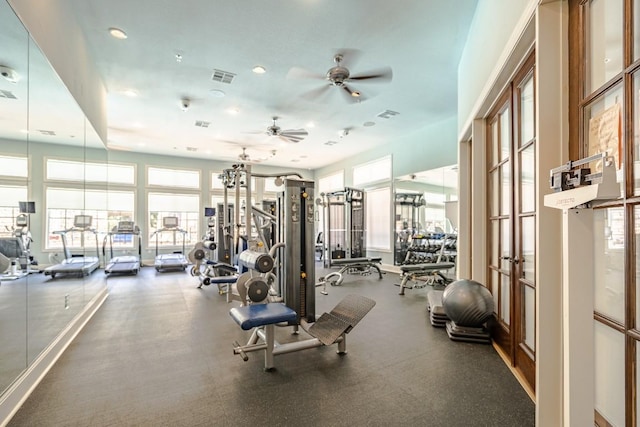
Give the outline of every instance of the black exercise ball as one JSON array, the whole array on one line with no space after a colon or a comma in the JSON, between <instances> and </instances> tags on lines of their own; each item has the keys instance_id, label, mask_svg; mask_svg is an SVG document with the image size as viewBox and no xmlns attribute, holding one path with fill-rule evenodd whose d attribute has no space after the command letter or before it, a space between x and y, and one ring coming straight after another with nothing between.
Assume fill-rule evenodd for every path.
<instances>
[{"instance_id":1,"label":"black exercise ball","mask_svg":"<svg viewBox=\"0 0 640 427\"><path fill-rule=\"evenodd\" d=\"M447 317L460 326L477 327L481 327L492 315L494 311L494 301L491 294L488 289L476 281L463 279L449 284L444 291L442 297L442 306Z\"/></svg>"}]
</instances>

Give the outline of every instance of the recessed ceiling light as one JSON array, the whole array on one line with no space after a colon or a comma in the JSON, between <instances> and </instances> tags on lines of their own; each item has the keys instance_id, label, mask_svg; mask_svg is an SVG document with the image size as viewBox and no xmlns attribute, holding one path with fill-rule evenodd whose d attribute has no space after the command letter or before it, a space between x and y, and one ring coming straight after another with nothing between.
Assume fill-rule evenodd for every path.
<instances>
[{"instance_id":1,"label":"recessed ceiling light","mask_svg":"<svg viewBox=\"0 0 640 427\"><path fill-rule=\"evenodd\" d=\"M228 110L227 108L227 113L231 114L232 115L237 115L239 113L239 109L237 108L229 108Z\"/></svg>"},{"instance_id":2,"label":"recessed ceiling light","mask_svg":"<svg viewBox=\"0 0 640 427\"><path fill-rule=\"evenodd\" d=\"M139 147L145 147L146 145L146 143L142 142L141 142L137 144Z\"/></svg>"},{"instance_id":3,"label":"recessed ceiling light","mask_svg":"<svg viewBox=\"0 0 640 427\"><path fill-rule=\"evenodd\" d=\"M307 123L306 126L306 127L310 128L314 128L315 127L315 123L312 121L311 121Z\"/></svg>"},{"instance_id":4,"label":"recessed ceiling light","mask_svg":"<svg viewBox=\"0 0 640 427\"><path fill-rule=\"evenodd\" d=\"M109 32L112 37L123 40L123 39L127 39L127 34L121 29L115 27L111 27L110 29L109 27Z\"/></svg>"},{"instance_id":5,"label":"recessed ceiling light","mask_svg":"<svg viewBox=\"0 0 640 427\"><path fill-rule=\"evenodd\" d=\"M363 125L365 127L370 127L375 125L376 123L372 121L366 121L368 122L364 122Z\"/></svg>"},{"instance_id":6,"label":"recessed ceiling light","mask_svg":"<svg viewBox=\"0 0 640 427\"><path fill-rule=\"evenodd\" d=\"M217 89L211 89L210 91L210 95L216 98L221 98L225 96L225 92L221 90Z\"/></svg>"},{"instance_id":7,"label":"recessed ceiling light","mask_svg":"<svg viewBox=\"0 0 640 427\"><path fill-rule=\"evenodd\" d=\"M122 93L127 96L130 97L137 97L138 95L138 93L136 91L129 89L128 90L124 90Z\"/></svg>"},{"instance_id":8,"label":"recessed ceiling light","mask_svg":"<svg viewBox=\"0 0 640 427\"><path fill-rule=\"evenodd\" d=\"M258 65L254 67L253 67L252 71L257 74L264 74L266 71L265 67L261 66L262 65Z\"/></svg>"},{"instance_id":9,"label":"recessed ceiling light","mask_svg":"<svg viewBox=\"0 0 640 427\"><path fill-rule=\"evenodd\" d=\"M20 133L27 134L29 133L29 130L23 129L22 130L21 128Z\"/></svg>"},{"instance_id":10,"label":"recessed ceiling light","mask_svg":"<svg viewBox=\"0 0 640 427\"><path fill-rule=\"evenodd\" d=\"M176 52L175 57L177 63L181 63L183 58L181 54Z\"/></svg>"}]
</instances>

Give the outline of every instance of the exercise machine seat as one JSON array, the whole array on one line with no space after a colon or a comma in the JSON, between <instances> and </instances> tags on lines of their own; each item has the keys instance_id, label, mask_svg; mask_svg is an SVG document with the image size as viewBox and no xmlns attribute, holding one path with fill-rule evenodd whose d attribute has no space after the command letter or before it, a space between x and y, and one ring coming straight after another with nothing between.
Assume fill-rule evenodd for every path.
<instances>
[{"instance_id":1,"label":"exercise machine seat","mask_svg":"<svg viewBox=\"0 0 640 427\"><path fill-rule=\"evenodd\" d=\"M283 322L294 322L297 318L296 312L282 303L270 303L266 304L253 304L241 307L235 307L230 310L230 315L243 330L249 330L256 327Z\"/></svg>"}]
</instances>

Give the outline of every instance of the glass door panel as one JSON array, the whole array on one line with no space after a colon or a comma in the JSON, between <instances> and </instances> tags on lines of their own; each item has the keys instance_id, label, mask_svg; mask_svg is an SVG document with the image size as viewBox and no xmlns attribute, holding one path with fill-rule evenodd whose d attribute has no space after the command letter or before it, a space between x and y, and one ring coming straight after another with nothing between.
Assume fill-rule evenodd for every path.
<instances>
[{"instance_id":1,"label":"glass door panel","mask_svg":"<svg viewBox=\"0 0 640 427\"><path fill-rule=\"evenodd\" d=\"M611 126L603 126L604 122L603 118L612 123L611 115L617 115L619 121L623 116L623 92L622 85L618 84L608 91L603 95L596 98L584 108L584 134L587 140L587 145L588 151L585 155L591 155L606 151L615 158L616 164L616 168L620 168L622 136L619 129L612 129ZM602 171L602 165L593 163L590 166L592 172Z\"/></svg>"},{"instance_id":2,"label":"glass door panel","mask_svg":"<svg viewBox=\"0 0 640 427\"><path fill-rule=\"evenodd\" d=\"M507 106L499 115L500 131L499 139L500 143L500 161L504 160L508 158L510 154L511 135L510 120L510 110Z\"/></svg>"},{"instance_id":3,"label":"glass door panel","mask_svg":"<svg viewBox=\"0 0 640 427\"><path fill-rule=\"evenodd\" d=\"M535 145L532 144L520 152L520 183L519 190L520 206L521 212L528 212L535 211L536 196L535 191Z\"/></svg>"},{"instance_id":4,"label":"glass door panel","mask_svg":"<svg viewBox=\"0 0 640 427\"><path fill-rule=\"evenodd\" d=\"M500 315L501 319L506 325L510 325L510 314L511 286L511 278L507 275L501 274L500 306Z\"/></svg>"},{"instance_id":5,"label":"glass door panel","mask_svg":"<svg viewBox=\"0 0 640 427\"><path fill-rule=\"evenodd\" d=\"M535 280L535 251L536 237L535 216L528 216L520 218L521 236L521 254L520 258L521 268L521 278L529 281L533 283Z\"/></svg>"},{"instance_id":6,"label":"glass door panel","mask_svg":"<svg viewBox=\"0 0 640 427\"><path fill-rule=\"evenodd\" d=\"M500 200L499 196L500 192L500 188L499 169L491 171L489 176L491 193L489 196L490 202L490 215L493 216L499 215L500 207Z\"/></svg>"},{"instance_id":7,"label":"glass door panel","mask_svg":"<svg viewBox=\"0 0 640 427\"><path fill-rule=\"evenodd\" d=\"M510 270L511 264L510 260L511 254L511 248L510 241L511 243L510 228L511 224L509 219L504 219L500 221L500 259L500 266L501 270L508 271Z\"/></svg>"},{"instance_id":8,"label":"glass door panel","mask_svg":"<svg viewBox=\"0 0 640 427\"><path fill-rule=\"evenodd\" d=\"M522 341L528 348L533 353L535 350L535 289L525 284L522 284L523 304L522 303L523 310L522 315L523 319L522 323Z\"/></svg>"},{"instance_id":9,"label":"glass door panel","mask_svg":"<svg viewBox=\"0 0 640 427\"><path fill-rule=\"evenodd\" d=\"M520 133L519 146L521 147L525 145L535 137L535 122L534 99L534 84L533 77L529 77L524 85L521 86L520 93Z\"/></svg>"},{"instance_id":10,"label":"glass door panel","mask_svg":"<svg viewBox=\"0 0 640 427\"><path fill-rule=\"evenodd\" d=\"M632 178L634 193L634 195L640 195L640 72L636 72L633 76L632 90L633 126L633 159ZM640 38L640 26L636 26L638 35ZM636 49L640 49L640 41L638 41L636 46ZM636 16L640 13L640 4L637 9Z\"/></svg>"},{"instance_id":11,"label":"glass door panel","mask_svg":"<svg viewBox=\"0 0 640 427\"><path fill-rule=\"evenodd\" d=\"M511 212L511 180L510 163L508 160L500 166L501 187L500 196L500 215L509 215Z\"/></svg>"},{"instance_id":12,"label":"glass door panel","mask_svg":"<svg viewBox=\"0 0 640 427\"><path fill-rule=\"evenodd\" d=\"M587 93L591 93L595 89L601 86L623 70L623 54L622 43L624 31L623 10L624 0L591 0L589 4L589 34L587 42L588 70Z\"/></svg>"},{"instance_id":13,"label":"glass door panel","mask_svg":"<svg viewBox=\"0 0 640 427\"><path fill-rule=\"evenodd\" d=\"M624 236L624 211L622 207L594 210L594 287L595 297L594 306L596 312L624 325L624 303L625 299L624 278L624 249L625 245Z\"/></svg>"},{"instance_id":14,"label":"glass door panel","mask_svg":"<svg viewBox=\"0 0 640 427\"><path fill-rule=\"evenodd\" d=\"M625 420L625 338L624 334L597 321L594 321L595 372L595 398L594 405L596 410L613 426L625 426Z\"/></svg>"}]
</instances>

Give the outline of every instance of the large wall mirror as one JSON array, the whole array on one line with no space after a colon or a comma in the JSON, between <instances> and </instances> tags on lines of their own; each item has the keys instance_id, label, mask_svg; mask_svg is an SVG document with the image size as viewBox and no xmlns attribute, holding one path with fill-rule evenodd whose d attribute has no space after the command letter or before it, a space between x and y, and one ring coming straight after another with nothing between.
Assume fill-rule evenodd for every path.
<instances>
[{"instance_id":1,"label":"large wall mirror","mask_svg":"<svg viewBox=\"0 0 640 427\"><path fill-rule=\"evenodd\" d=\"M44 268L62 261L64 254L60 245L60 231L71 227L74 215L83 215L88 209L96 211L107 204L106 179L87 186L87 164L107 164L107 151L76 102L6 1L0 0L0 63L2 74L0 81L0 363L0 393L5 393L27 368L34 363L69 324L106 285L103 274L54 277L41 273ZM96 243L70 243L76 254L97 256ZM57 176L55 166L65 161L79 172L70 179Z\"/></svg>"},{"instance_id":2,"label":"large wall mirror","mask_svg":"<svg viewBox=\"0 0 640 427\"><path fill-rule=\"evenodd\" d=\"M400 265L448 261L455 262L457 241L457 192L458 178L456 165L452 165L435 169L418 172L398 177L394 182L395 191L394 198L394 265Z\"/></svg>"}]
</instances>

